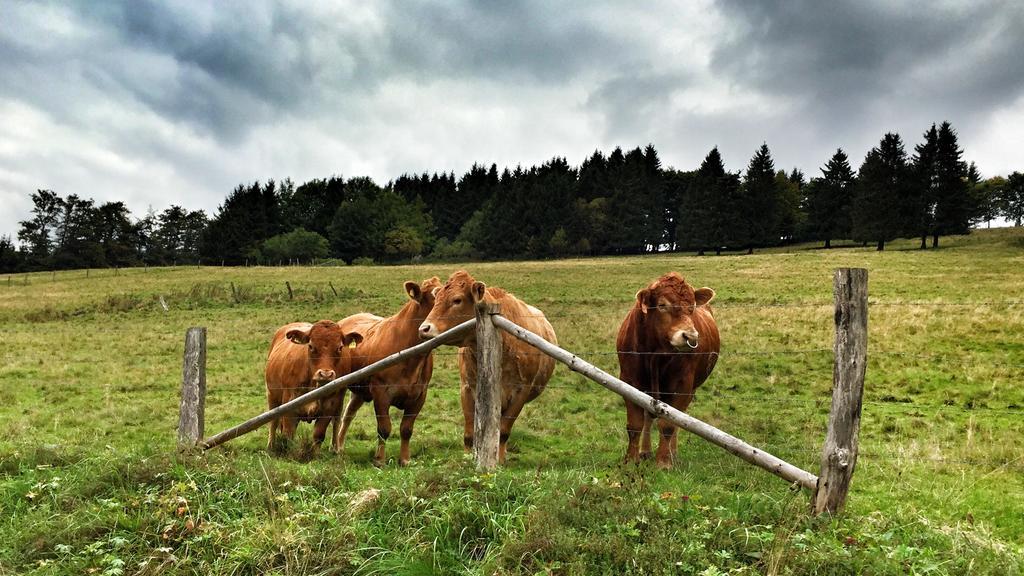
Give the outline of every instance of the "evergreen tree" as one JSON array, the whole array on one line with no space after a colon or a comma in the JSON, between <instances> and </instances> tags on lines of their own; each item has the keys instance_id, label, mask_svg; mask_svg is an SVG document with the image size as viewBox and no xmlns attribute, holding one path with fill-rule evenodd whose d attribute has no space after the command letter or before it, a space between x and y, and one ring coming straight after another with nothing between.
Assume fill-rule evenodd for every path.
<instances>
[{"instance_id":1,"label":"evergreen tree","mask_svg":"<svg viewBox=\"0 0 1024 576\"><path fill-rule=\"evenodd\" d=\"M776 184L778 217L776 227L776 233L780 242L786 243L794 241L797 236L797 231L803 228L805 216L800 207L802 186L798 183L802 178L802 172L799 180L794 181L785 171L779 170L775 178Z\"/></svg>"},{"instance_id":2,"label":"evergreen tree","mask_svg":"<svg viewBox=\"0 0 1024 576\"><path fill-rule=\"evenodd\" d=\"M662 217L663 221L662 225L668 250L674 251L680 248L678 237L678 230L680 222L680 211L687 200L687 192L696 174L694 171L685 172L672 169L668 169L663 172L664 189Z\"/></svg>"},{"instance_id":3,"label":"evergreen tree","mask_svg":"<svg viewBox=\"0 0 1024 576\"><path fill-rule=\"evenodd\" d=\"M904 204L909 183L909 172L904 144L898 134L887 133L878 146L869 151L859 171L853 207L852 234L856 241L876 241L878 251L884 250L884 243L897 237L902 230L901 209Z\"/></svg>"},{"instance_id":4,"label":"evergreen tree","mask_svg":"<svg viewBox=\"0 0 1024 576\"><path fill-rule=\"evenodd\" d=\"M957 134L949 122L943 122L938 131L936 155L937 180L934 225L932 232L933 248L937 248L940 235L968 234L970 230L971 219L976 210L972 203L972 198L968 189L968 167L963 158L963 150L959 147Z\"/></svg>"},{"instance_id":5,"label":"evergreen tree","mask_svg":"<svg viewBox=\"0 0 1024 576\"><path fill-rule=\"evenodd\" d=\"M590 157L584 160L579 169L578 184L579 197L588 203L597 198L608 197L609 193L608 172L608 162L600 151L596 150Z\"/></svg>"},{"instance_id":6,"label":"evergreen tree","mask_svg":"<svg viewBox=\"0 0 1024 576\"><path fill-rule=\"evenodd\" d=\"M22 254L17 251L10 235L0 236L0 273L9 273L21 271L22 266Z\"/></svg>"},{"instance_id":7,"label":"evergreen tree","mask_svg":"<svg viewBox=\"0 0 1024 576\"><path fill-rule=\"evenodd\" d=\"M762 144L751 159L740 192L740 200L735 206L738 212L737 225L728 230L730 244L746 247L749 255L755 246L763 246L777 243L779 239L780 205L774 163L766 144Z\"/></svg>"},{"instance_id":8,"label":"evergreen tree","mask_svg":"<svg viewBox=\"0 0 1024 576\"><path fill-rule=\"evenodd\" d=\"M650 230L648 223L652 212L652 187L648 181L648 169L643 151L638 147L625 154L617 147L609 157L608 183L610 188L609 207L615 218L609 219L609 247L612 252L618 254L638 254L644 252L648 245Z\"/></svg>"},{"instance_id":9,"label":"evergreen tree","mask_svg":"<svg viewBox=\"0 0 1024 576\"><path fill-rule=\"evenodd\" d=\"M824 241L824 248L831 248L831 239L846 238L850 236L851 228L851 213L856 179L845 152L838 148L836 152L821 170L823 176L812 180L805 190L807 221L806 229L811 238Z\"/></svg>"},{"instance_id":10,"label":"evergreen tree","mask_svg":"<svg viewBox=\"0 0 1024 576\"><path fill-rule=\"evenodd\" d=\"M727 229L739 225L734 220L736 214L734 210L740 183L737 175L726 172L719 150L715 146L708 154L694 175L679 209L679 222L677 226L677 241L681 247L696 250L702 255L706 249L714 249L718 255L727 241Z\"/></svg>"},{"instance_id":11,"label":"evergreen tree","mask_svg":"<svg viewBox=\"0 0 1024 576\"><path fill-rule=\"evenodd\" d=\"M203 258L214 262L221 261L232 264L240 264L247 259L261 260L259 248L263 241L283 231L283 225L275 181L268 181L265 185L255 182L249 186L240 185L227 197L215 216L204 231L200 247L200 251Z\"/></svg>"},{"instance_id":12,"label":"evergreen tree","mask_svg":"<svg viewBox=\"0 0 1024 576\"><path fill-rule=\"evenodd\" d=\"M912 185L903 208L903 216L905 223L904 233L909 236L920 237L920 248L925 250L928 235L934 231L936 203L939 195L938 132L937 127L933 124L924 134L924 142L915 146L915 153L912 163Z\"/></svg>"}]
</instances>

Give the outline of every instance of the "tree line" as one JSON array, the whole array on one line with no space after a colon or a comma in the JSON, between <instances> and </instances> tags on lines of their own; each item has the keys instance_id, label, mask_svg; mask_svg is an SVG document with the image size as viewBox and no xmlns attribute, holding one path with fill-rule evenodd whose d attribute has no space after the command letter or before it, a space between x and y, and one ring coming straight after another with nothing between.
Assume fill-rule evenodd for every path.
<instances>
[{"instance_id":1,"label":"tree line","mask_svg":"<svg viewBox=\"0 0 1024 576\"><path fill-rule=\"evenodd\" d=\"M777 170L767 144L759 146L743 171L729 172L717 147L712 148L696 171L664 168L654 146L592 154L577 167L558 156L538 166L505 168L475 164L465 173L404 174L382 187L368 177L315 179L297 186L289 179L237 185L212 217L177 206L134 220L123 202L96 203L92 200L42 189L32 195L32 217L20 223L17 246L9 236L0 237L0 271L201 263L264 264L331 259L338 263L399 262L424 258L448 260L539 258L579 255L639 254L666 251L715 252L744 251L801 241L821 241L828 249L836 239L873 244L880 250L895 238L920 238L921 248L938 247L940 236L968 233L972 226L1001 217L1020 225L1024 214L1024 173L982 178L973 163L966 162L954 128L947 122L929 127L909 155L899 134L888 133L866 155L856 171L842 148L809 180L799 169Z\"/></svg>"}]
</instances>

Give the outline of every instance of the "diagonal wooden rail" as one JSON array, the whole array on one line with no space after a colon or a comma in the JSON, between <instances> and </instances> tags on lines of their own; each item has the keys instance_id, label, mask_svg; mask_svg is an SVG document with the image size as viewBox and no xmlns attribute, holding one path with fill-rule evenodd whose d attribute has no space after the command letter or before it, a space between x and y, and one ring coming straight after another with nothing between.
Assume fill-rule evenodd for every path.
<instances>
[{"instance_id":1,"label":"diagonal wooden rail","mask_svg":"<svg viewBox=\"0 0 1024 576\"><path fill-rule=\"evenodd\" d=\"M581 374L639 406L643 406L654 418L662 418L724 449L746 461L762 468L792 483L796 483L812 491L816 489L818 477L775 456L757 448L715 427L689 415L644 393L621 380L499 315L493 315L491 319L495 326L522 340Z\"/></svg>"},{"instance_id":2,"label":"diagonal wooden rail","mask_svg":"<svg viewBox=\"0 0 1024 576\"><path fill-rule=\"evenodd\" d=\"M362 380L376 373L406 360L410 357L423 355L472 329L476 322L475 318L454 327L434 338L386 357L375 363L336 379L273 409L261 414L200 442L199 446L205 450L217 446L256 429L272 420L293 412L307 403L325 398L346 389L348 385Z\"/></svg>"}]
</instances>

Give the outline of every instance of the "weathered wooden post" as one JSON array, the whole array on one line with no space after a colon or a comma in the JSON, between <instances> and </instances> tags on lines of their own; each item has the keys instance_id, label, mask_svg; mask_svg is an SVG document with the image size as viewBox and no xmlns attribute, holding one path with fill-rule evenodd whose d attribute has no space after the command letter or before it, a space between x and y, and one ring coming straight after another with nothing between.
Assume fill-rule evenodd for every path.
<instances>
[{"instance_id":1,"label":"weathered wooden post","mask_svg":"<svg viewBox=\"0 0 1024 576\"><path fill-rule=\"evenodd\" d=\"M475 350L477 375L473 438L474 451L478 470L491 471L497 466L500 434L502 337L493 323L492 316L500 313L500 304L480 301L476 307L476 346Z\"/></svg>"},{"instance_id":2,"label":"weathered wooden post","mask_svg":"<svg viewBox=\"0 0 1024 576\"><path fill-rule=\"evenodd\" d=\"M286 281L286 286L289 300L293 300L293 293L292 288L289 281Z\"/></svg>"},{"instance_id":3,"label":"weathered wooden post","mask_svg":"<svg viewBox=\"0 0 1024 576\"><path fill-rule=\"evenodd\" d=\"M186 332L178 434L178 450L191 450L204 438L204 429L206 382L205 372L206 364L206 327L191 327Z\"/></svg>"},{"instance_id":4,"label":"weathered wooden post","mask_svg":"<svg viewBox=\"0 0 1024 576\"><path fill-rule=\"evenodd\" d=\"M813 500L813 513L837 514L844 506L857 459L863 388L867 357L867 324L868 306L866 269L837 269L834 277L835 327L833 391L827 434L822 454L821 470Z\"/></svg>"}]
</instances>

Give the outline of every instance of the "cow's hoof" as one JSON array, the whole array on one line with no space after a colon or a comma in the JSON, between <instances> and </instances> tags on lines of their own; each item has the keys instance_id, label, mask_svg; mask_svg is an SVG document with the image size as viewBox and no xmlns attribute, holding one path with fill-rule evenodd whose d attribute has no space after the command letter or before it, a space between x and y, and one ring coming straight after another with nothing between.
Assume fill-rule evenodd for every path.
<instances>
[{"instance_id":1,"label":"cow's hoof","mask_svg":"<svg viewBox=\"0 0 1024 576\"><path fill-rule=\"evenodd\" d=\"M405 467L411 464L411 459L399 459L398 464L401 467Z\"/></svg>"},{"instance_id":2,"label":"cow's hoof","mask_svg":"<svg viewBox=\"0 0 1024 576\"><path fill-rule=\"evenodd\" d=\"M670 461L663 461L659 460L657 463L657 468L661 470L669 470L673 468L673 463Z\"/></svg>"},{"instance_id":3,"label":"cow's hoof","mask_svg":"<svg viewBox=\"0 0 1024 576\"><path fill-rule=\"evenodd\" d=\"M651 451L644 451L639 453L639 458L642 460L648 460L652 458L653 454Z\"/></svg>"},{"instance_id":4,"label":"cow's hoof","mask_svg":"<svg viewBox=\"0 0 1024 576\"><path fill-rule=\"evenodd\" d=\"M377 468L381 468L385 467L387 461L383 460L374 459L372 462L373 466Z\"/></svg>"}]
</instances>

